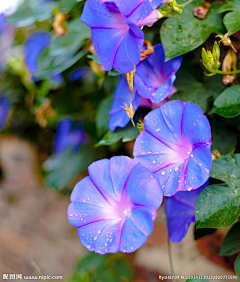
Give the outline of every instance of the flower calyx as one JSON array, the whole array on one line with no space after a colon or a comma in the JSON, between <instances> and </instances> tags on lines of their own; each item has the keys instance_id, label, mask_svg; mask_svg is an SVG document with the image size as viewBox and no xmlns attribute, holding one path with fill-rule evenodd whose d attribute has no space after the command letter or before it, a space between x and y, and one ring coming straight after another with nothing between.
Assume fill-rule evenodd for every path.
<instances>
[{"instance_id":1,"label":"flower calyx","mask_svg":"<svg viewBox=\"0 0 240 282\"><path fill-rule=\"evenodd\" d=\"M220 38L220 41L218 43L220 44L221 43L226 46L229 46L233 49L236 54L237 52L237 51L233 45L229 36L229 34L232 32L230 31L224 35L217 35L215 36Z\"/></svg>"}]
</instances>

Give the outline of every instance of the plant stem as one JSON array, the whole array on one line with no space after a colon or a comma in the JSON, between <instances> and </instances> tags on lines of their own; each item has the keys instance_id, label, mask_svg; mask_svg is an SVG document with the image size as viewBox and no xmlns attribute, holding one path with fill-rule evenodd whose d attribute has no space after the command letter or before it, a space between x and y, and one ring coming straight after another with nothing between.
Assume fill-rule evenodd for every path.
<instances>
[{"instance_id":1,"label":"plant stem","mask_svg":"<svg viewBox=\"0 0 240 282\"><path fill-rule=\"evenodd\" d=\"M222 71L218 70L217 69L216 73L221 74L236 74L240 73L240 70L238 70L227 72Z\"/></svg>"},{"instance_id":2,"label":"plant stem","mask_svg":"<svg viewBox=\"0 0 240 282\"><path fill-rule=\"evenodd\" d=\"M184 7L191 3L193 0L190 0L185 3L180 6Z\"/></svg>"},{"instance_id":3,"label":"plant stem","mask_svg":"<svg viewBox=\"0 0 240 282\"><path fill-rule=\"evenodd\" d=\"M170 263L171 275L172 276L174 277L172 280L174 282L176 281L174 276L175 276L174 273L173 263L171 251L171 244L169 238L168 239L168 251L169 259Z\"/></svg>"}]
</instances>

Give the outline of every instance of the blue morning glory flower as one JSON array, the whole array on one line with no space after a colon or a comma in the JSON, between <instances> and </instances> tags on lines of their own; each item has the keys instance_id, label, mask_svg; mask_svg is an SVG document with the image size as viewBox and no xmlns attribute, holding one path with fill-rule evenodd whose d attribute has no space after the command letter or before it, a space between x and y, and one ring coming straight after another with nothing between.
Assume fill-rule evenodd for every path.
<instances>
[{"instance_id":1,"label":"blue morning glory flower","mask_svg":"<svg viewBox=\"0 0 240 282\"><path fill-rule=\"evenodd\" d=\"M30 72L31 74L36 75L38 71L38 63L37 65L38 58L40 54L44 49L50 45L51 41L52 38L50 33L43 31L37 31L29 36L25 41L23 47L23 51L25 60L25 64L27 68Z\"/></svg>"},{"instance_id":2,"label":"blue morning glory flower","mask_svg":"<svg viewBox=\"0 0 240 282\"><path fill-rule=\"evenodd\" d=\"M149 99L154 103L159 103L170 96L173 88L173 84L176 78L175 74L181 66L182 56L179 56L169 60L170 61L165 62L165 54L162 43L154 46L154 52L146 59L137 65L134 81L139 94L143 97Z\"/></svg>"},{"instance_id":3,"label":"blue morning glory flower","mask_svg":"<svg viewBox=\"0 0 240 282\"><path fill-rule=\"evenodd\" d=\"M138 64L140 60L140 52L143 46L144 38L144 34L140 27L146 25L151 25L156 22L160 15L160 13L155 9L160 6L163 0L134 0L136 1L122 0L105 1L97 0L88 0L85 5L81 20L91 28L91 33L92 41L100 62L104 70L110 70L114 67L118 72L125 73L129 73L134 69L134 65Z\"/></svg>"},{"instance_id":4,"label":"blue morning glory flower","mask_svg":"<svg viewBox=\"0 0 240 282\"><path fill-rule=\"evenodd\" d=\"M109 122L109 129L113 131L118 127L124 127L129 123L130 119L126 113L126 111L121 107L126 103L129 107L130 105L130 96L131 98L132 103L134 110L135 111L136 111L138 107L140 102L140 98L141 98L135 88L134 91L130 93L130 92L126 77L122 75L121 74L119 82L114 92L113 96L113 100L111 108L112 109L108 112L110 116L111 116Z\"/></svg>"},{"instance_id":5,"label":"blue morning glory flower","mask_svg":"<svg viewBox=\"0 0 240 282\"><path fill-rule=\"evenodd\" d=\"M72 129L73 124L73 120L69 117L65 117L59 121L57 128L57 132L55 136L54 145L54 153L60 153L65 151L70 148L73 152L78 152L78 150L81 144L83 144L86 140L86 136L83 130L83 126L82 122L80 122L76 125L74 129Z\"/></svg>"},{"instance_id":6,"label":"blue morning glory flower","mask_svg":"<svg viewBox=\"0 0 240 282\"><path fill-rule=\"evenodd\" d=\"M10 102L8 98L6 97L1 97L0 100L0 129L2 129L4 125L5 125L7 121L8 115L10 108Z\"/></svg>"},{"instance_id":7,"label":"blue morning glory flower","mask_svg":"<svg viewBox=\"0 0 240 282\"><path fill-rule=\"evenodd\" d=\"M90 165L88 169L89 175L80 181L75 187L71 195L71 203L68 208L68 217L70 224L78 228L78 233L82 244L90 251L94 251L101 254L121 252L134 252L144 244L153 229L153 216L161 204L163 197L160 187L150 171L144 166L125 156L119 156L109 159L105 159L97 161Z\"/></svg>"},{"instance_id":8,"label":"blue morning glory flower","mask_svg":"<svg viewBox=\"0 0 240 282\"><path fill-rule=\"evenodd\" d=\"M211 130L209 122L206 117L198 106L190 102L185 103L177 100L168 102L163 105L158 109L151 111L145 118L143 123L145 128L136 139L133 154L136 160L143 164L153 172L159 183L163 191L164 196L171 196L180 191L190 191L198 188L206 182L209 176L212 165L211 142Z\"/></svg>"},{"instance_id":9,"label":"blue morning glory flower","mask_svg":"<svg viewBox=\"0 0 240 282\"><path fill-rule=\"evenodd\" d=\"M168 233L169 239L173 242L177 243L182 241L182 239L186 236L189 226L192 222L196 222L195 215L195 207L196 201L201 191L209 184L208 180L204 185L199 188L195 190L183 192L179 192L173 196L166 199L165 204L165 210L167 218L167 223Z\"/></svg>"},{"instance_id":10,"label":"blue morning glory flower","mask_svg":"<svg viewBox=\"0 0 240 282\"><path fill-rule=\"evenodd\" d=\"M75 70L71 73L70 78L71 81L75 81L79 79L84 77L87 73L88 71L88 67L83 67L79 68Z\"/></svg>"}]
</instances>

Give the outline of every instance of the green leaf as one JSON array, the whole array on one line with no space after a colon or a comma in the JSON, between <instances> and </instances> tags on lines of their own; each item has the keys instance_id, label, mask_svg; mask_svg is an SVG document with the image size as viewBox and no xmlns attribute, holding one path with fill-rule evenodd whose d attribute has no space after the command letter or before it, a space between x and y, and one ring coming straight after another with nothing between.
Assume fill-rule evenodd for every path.
<instances>
[{"instance_id":1,"label":"green leaf","mask_svg":"<svg viewBox=\"0 0 240 282\"><path fill-rule=\"evenodd\" d=\"M222 156L223 155L224 155L234 151L237 145L237 136L228 126L225 122L227 120L214 115L214 118L210 117L210 121L212 133L212 143L211 150L218 150Z\"/></svg>"},{"instance_id":2,"label":"green leaf","mask_svg":"<svg viewBox=\"0 0 240 282\"><path fill-rule=\"evenodd\" d=\"M223 20L224 24L225 25L227 30L230 31L230 35L231 35L235 33L239 30L240 30L240 12L239 12L235 11L233 12L231 12L225 15ZM240 11L240 7L239 6L239 11Z\"/></svg>"},{"instance_id":3,"label":"green leaf","mask_svg":"<svg viewBox=\"0 0 240 282\"><path fill-rule=\"evenodd\" d=\"M87 58L88 58L95 61L96 63L100 64L99 60L98 55L93 55L89 54L88 56L87 54Z\"/></svg>"},{"instance_id":4,"label":"green leaf","mask_svg":"<svg viewBox=\"0 0 240 282\"><path fill-rule=\"evenodd\" d=\"M86 144L85 144L80 147L78 154L75 154L68 150L62 153L56 154L51 156L43 165L45 170L47 174L45 178L46 184L56 189L56 190L60 190L67 186L79 173L84 170L90 165L93 160L93 148Z\"/></svg>"},{"instance_id":5,"label":"green leaf","mask_svg":"<svg viewBox=\"0 0 240 282\"><path fill-rule=\"evenodd\" d=\"M195 224L194 233L194 240L197 240L203 237L214 233L217 229L213 228L215 229L211 228L203 228L197 229Z\"/></svg>"},{"instance_id":6,"label":"green leaf","mask_svg":"<svg viewBox=\"0 0 240 282\"><path fill-rule=\"evenodd\" d=\"M226 118L232 118L238 116L240 113L240 86L236 85L226 89L220 94L214 102L213 108L210 113L215 113Z\"/></svg>"},{"instance_id":7,"label":"green leaf","mask_svg":"<svg viewBox=\"0 0 240 282\"><path fill-rule=\"evenodd\" d=\"M77 263L76 270L78 272L85 271L87 272L96 271L96 269L103 266L106 260L109 256L110 255L104 255L104 256L99 254L93 253L88 253L88 255L82 259Z\"/></svg>"},{"instance_id":8,"label":"green leaf","mask_svg":"<svg viewBox=\"0 0 240 282\"><path fill-rule=\"evenodd\" d=\"M234 151L237 145L237 135L230 129L226 123L226 119L218 117L219 116L209 117L210 121L209 119L211 125L212 135L212 143L211 150L218 150L222 156L223 155L224 155Z\"/></svg>"},{"instance_id":9,"label":"green leaf","mask_svg":"<svg viewBox=\"0 0 240 282\"><path fill-rule=\"evenodd\" d=\"M59 8L61 12L68 12L74 7L76 3L82 1L80 0L81 1L77 0L79 1L73 0L60 0L59 4Z\"/></svg>"},{"instance_id":10,"label":"green leaf","mask_svg":"<svg viewBox=\"0 0 240 282\"><path fill-rule=\"evenodd\" d=\"M210 175L213 178L218 179L223 181L230 186L234 188L235 187L240 188L240 169L239 162L240 154L236 154L234 155L227 155L220 158L213 162L213 164L212 169Z\"/></svg>"},{"instance_id":11,"label":"green leaf","mask_svg":"<svg viewBox=\"0 0 240 282\"><path fill-rule=\"evenodd\" d=\"M234 269L237 275L240 277L240 254L239 254L235 261L234 265Z\"/></svg>"},{"instance_id":12,"label":"green leaf","mask_svg":"<svg viewBox=\"0 0 240 282\"><path fill-rule=\"evenodd\" d=\"M19 7L15 13L8 18L9 22L10 22L18 27L18 28L28 26L35 23L36 22L42 22L52 17L53 11L53 5L51 2L41 1L37 0L37 1L30 0L32 1L26 1Z\"/></svg>"},{"instance_id":13,"label":"green leaf","mask_svg":"<svg viewBox=\"0 0 240 282\"><path fill-rule=\"evenodd\" d=\"M185 102L190 101L200 106L204 113L207 111L208 100L213 100L222 92L225 87L222 83L220 76L204 77L204 81L200 82L190 73L184 70L180 70L177 75L176 83L174 84L178 91L178 92L171 97L171 100L175 100L177 99Z\"/></svg>"},{"instance_id":14,"label":"green leaf","mask_svg":"<svg viewBox=\"0 0 240 282\"><path fill-rule=\"evenodd\" d=\"M237 219L240 213L240 188L232 188L225 185L219 185L217 184L206 187L200 194L196 202L195 213L197 228L213 228L226 227L234 223Z\"/></svg>"},{"instance_id":15,"label":"green leaf","mask_svg":"<svg viewBox=\"0 0 240 282\"><path fill-rule=\"evenodd\" d=\"M90 32L90 28L83 24L80 19L74 19L68 25L69 29L68 34L62 37L58 37L54 36L50 46L45 49L40 55L38 59L39 76L45 76L49 75L49 72L60 73L67 69L75 63L86 54L85 49L77 53L78 50L80 49L84 42L84 40L91 37Z\"/></svg>"},{"instance_id":16,"label":"green leaf","mask_svg":"<svg viewBox=\"0 0 240 282\"><path fill-rule=\"evenodd\" d=\"M233 10L238 11L240 10L240 4L239 0L228 0L230 1L226 1L226 3L219 7L220 8L216 11L219 13L223 13L224 12Z\"/></svg>"},{"instance_id":17,"label":"green leaf","mask_svg":"<svg viewBox=\"0 0 240 282\"><path fill-rule=\"evenodd\" d=\"M240 222L234 224L227 234L223 241L219 254L222 256L229 256L234 254L240 250Z\"/></svg>"},{"instance_id":18,"label":"green leaf","mask_svg":"<svg viewBox=\"0 0 240 282\"><path fill-rule=\"evenodd\" d=\"M209 36L213 33L220 34L224 34L225 29L222 23L222 18L221 14L215 13L221 4L222 3L213 3L210 8L208 13L205 19L201 20L194 16L193 11L194 7L202 5L202 0L195 0L190 4L184 7L182 14L177 18L168 18L163 24L160 31L161 38L164 48L166 56L166 60L186 53L191 51L195 49L205 42Z\"/></svg>"},{"instance_id":19,"label":"green leaf","mask_svg":"<svg viewBox=\"0 0 240 282\"><path fill-rule=\"evenodd\" d=\"M112 97L108 97L102 101L99 106L96 117L96 125L98 132L99 136L100 136L105 133L108 129L108 125L110 117L108 113L109 109L110 110L112 102Z\"/></svg>"},{"instance_id":20,"label":"green leaf","mask_svg":"<svg viewBox=\"0 0 240 282\"><path fill-rule=\"evenodd\" d=\"M95 145L96 147L101 146L108 146L114 144L120 140L122 139L122 142L127 142L133 140L139 135L139 131L137 127L133 127L132 126L122 129L117 129L117 130L113 132L109 130L97 144Z\"/></svg>"}]
</instances>

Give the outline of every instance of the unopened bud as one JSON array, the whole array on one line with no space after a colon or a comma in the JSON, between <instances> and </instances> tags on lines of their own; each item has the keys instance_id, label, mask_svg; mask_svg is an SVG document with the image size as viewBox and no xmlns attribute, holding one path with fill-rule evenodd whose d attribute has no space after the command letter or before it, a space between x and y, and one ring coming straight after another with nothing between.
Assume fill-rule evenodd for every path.
<instances>
[{"instance_id":1,"label":"unopened bud","mask_svg":"<svg viewBox=\"0 0 240 282\"><path fill-rule=\"evenodd\" d=\"M217 42L215 40L213 48L213 58L215 62L218 62L220 58L220 48Z\"/></svg>"},{"instance_id":2,"label":"unopened bud","mask_svg":"<svg viewBox=\"0 0 240 282\"><path fill-rule=\"evenodd\" d=\"M202 5L195 8L194 9L194 14L197 18L202 19L204 19L206 16L208 12L211 5L209 2L205 1L204 1Z\"/></svg>"},{"instance_id":3,"label":"unopened bud","mask_svg":"<svg viewBox=\"0 0 240 282\"><path fill-rule=\"evenodd\" d=\"M236 59L237 61L236 54L231 50L230 50L225 57L223 61L222 67L222 71L226 72L230 72L234 66L236 69ZM223 77L223 83L226 85L231 83L235 80L236 76L235 74L224 74ZM235 67L234 65L235 63Z\"/></svg>"}]
</instances>

